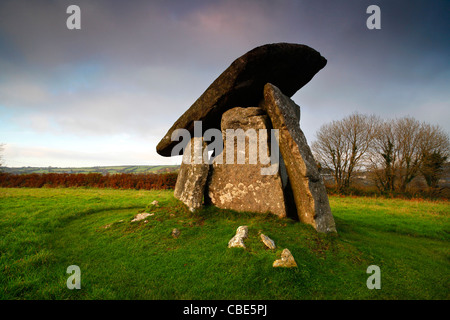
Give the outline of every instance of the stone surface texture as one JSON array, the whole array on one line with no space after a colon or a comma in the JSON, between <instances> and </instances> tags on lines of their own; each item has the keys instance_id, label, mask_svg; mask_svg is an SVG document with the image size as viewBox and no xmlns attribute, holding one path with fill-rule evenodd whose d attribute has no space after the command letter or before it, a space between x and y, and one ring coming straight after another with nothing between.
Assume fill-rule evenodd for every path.
<instances>
[{"instance_id":1,"label":"stone surface texture","mask_svg":"<svg viewBox=\"0 0 450 320\"><path fill-rule=\"evenodd\" d=\"M245 133L249 129L255 129L257 139L260 129L265 130L270 138L270 121L262 109L254 107L244 108L237 107L229 110L223 114L221 126L224 144L224 148L222 154L223 164L214 163L211 167L206 189L208 201L218 207L224 209L262 213L270 212L280 217L286 217L286 211L281 178L279 171L272 175L261 175L261 169L269 167L271 163L261 164L259 156L259 147L267 151L267 157L270 157L270 143L266 140L245 138L245 148L238 147L238 139L233 138L234 142L228 143L226 129L242 129ZM238 164L238 153L245 151L245 163ZM249 152L256 152L257 158L250 162ZM234 155L232 164L226 160L231 151Z\"/></svg>"},{"instance_id":2,"label":"stone surface texture","mask_svg":"<svg viewBox=\"0 0 450 320\"><path fill-rule=\"evenodd\" d=\"M273 264L273 267L284 267L288 268L297 267L297 263L296 263L294 258L289 250L287 248L283 250L281 255L281 259L275 260Z\"/></svg>"},{"instance_id":3,"label":"stone surface texture","mask_svg":"<svg viewBox=\"0 0 450 320\"><path fill-rule=\"evenodd\" d=\"M264 244L268 249L275 250L276 248L275 242L267 236L263 234L260 235L262 241Z\"/></svg>"},{"instance_id":4,"label":"stone surface texture","mask_svg":"<svg viewBox=\"0 0 450 320\"><path fill-rule=\"evenodd\" d=\"M248 227L246 226L239 226L237 229L235 236L231 239L230 240L228 244L228 248L233 248L240 247L245 249L246 247L244 241L244 239L248 237Z\"/></svg>"},{"instance_id":5,"label":"stone surface texture","mask_svg":"<svg viewBox=\"0 0 450 320\"><path fill-rule=\"evenodd\" d=\"M192 138L188 144L183 155L183 160L178 175L174 191L174 196L188 206L189 210L192 212L202 207L204 192L209 170L209 164L203 162L202 155L206 145L202 140L202 138Z\"/></svg>"},{"instance_id":6,"label":"stone surface texture","mask_svg":"<svg viewBox=\"0 0 450 320\"><path fill-rule=\"evenodd\" d=\"M294 199L300 221L312 225L318 232L336 232L335 223L331 211L327 194L322 178L319 173L316 163L298 122L298 118L295 113L295 103L272 84L267 84L264 88L264 100L260 106L266 111L270 118L274 128L279 130L279 142L280 152L284 160L286 169L292 189Z\"/></svg>"}]
</instances>

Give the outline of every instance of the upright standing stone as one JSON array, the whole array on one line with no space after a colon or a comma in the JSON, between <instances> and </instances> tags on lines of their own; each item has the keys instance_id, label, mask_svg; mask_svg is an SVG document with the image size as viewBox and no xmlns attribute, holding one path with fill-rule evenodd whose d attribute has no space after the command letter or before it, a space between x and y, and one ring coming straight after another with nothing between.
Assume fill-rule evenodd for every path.
<instances>
[{"instance_id":1,"label":"upright standing stone","mask_svg":"<svg viewBox=\"0 0 450 320\"><path fill-rule=\"evenodd\" d=\"M206 147L206 145L201 137L195 138L194 136L187 145L184 153L182 162L175 187L174 194L175 197L187 205L191 212L198 209L202 206L205 187L205 184L207 180L209 168L209 164L203 162L203 152Z\"/></svg>"},{"instance_id":2,"label":"upright standing stone","mask_svg":"<svg viewBox=\"0 0 450 320\"><path fill-rule=\"evenodd\" d=\"M322 179L318 171L316 163L302 131L300 128L295 111L297 107L293 101L282 93L278 88L269 83L264 86L264 100L261 104L262 108L266 111L270 118L274 129L279 129L279 143L280 151L285 163L286 168L292 188L295 203L300 221L312 225L318 232L336 232L335 223L331 211L325 187Z\"/></svg>"},{"instance_id":3,"label":"upright standing stone","mask_svg":"<svg viewBox=\"0 0 450 320\"><path fill-rule=\"evenodd\" d=\"M223 159L222 165L214 162L211 168L206 191L210 202L219 208L261 213L270 212L280 217L286 217L286 212L282 184L279 172L269 175L263 175L260 170L270 167L271 163L261 164L260 149L266 152L266 159L270 159L270 148L268 139L259 139L259 131L263 130L270 138L270 121L262 109L254 107L244 108L237 107L229 110L222 115L222 131L224 147L222 154L217 155ZM234 132L238 138L227 136L227 130ZM239 155L243 157L244 163L239 163ZM241 130L242 140L239 142L239 130Z\"/></svg>"}]
</instances>

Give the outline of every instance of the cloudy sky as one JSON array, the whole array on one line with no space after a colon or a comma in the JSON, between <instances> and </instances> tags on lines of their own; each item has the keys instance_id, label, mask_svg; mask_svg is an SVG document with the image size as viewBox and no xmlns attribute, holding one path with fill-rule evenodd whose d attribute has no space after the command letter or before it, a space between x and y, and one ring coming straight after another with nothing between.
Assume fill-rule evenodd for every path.
<instances>
[{"instance_id":1,"label":"cloudy sky","mask_svg":"<svg viewBox=\"0 0 450 320\"><path fill-rule=\"evenodd\" d=\"M450 27L450 1L391 1L366 0L335 1L301 0L179 1L117 1L107 0L85 1L43 1L0 0L0 143L4 143L3 160L5 166L52 166L56 167L81 166L176 164L181 159L160 157L155 150L156 145L173 123L235 59L253 48L267 43L286 42L306 44L320 52L328 61L328 65L292 98L302 109L301 126L309 142L314 141L316 130L323 124L355 112L378 115L385 118L407 116L438 125L450 133L450 43L447 38ZM381 30L369 30L366 26L367 6L377 4L381 10ZM81 30L68 30L66 9L71 3L81 7Z\"/></svg>"}]
</instances>

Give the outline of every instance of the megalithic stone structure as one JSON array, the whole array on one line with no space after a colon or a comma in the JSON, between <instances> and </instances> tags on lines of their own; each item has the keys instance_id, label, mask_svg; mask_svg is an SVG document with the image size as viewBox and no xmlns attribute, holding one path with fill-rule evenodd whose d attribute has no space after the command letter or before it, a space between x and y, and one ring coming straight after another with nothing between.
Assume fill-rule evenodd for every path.
<instances>
[{"instance_id":1,"label":"megalithic stone structure","mask_svg":"<svg viewBox=\"0 0 450 320\"><path fill-rule=\"evenodd\" d=\"M272 122L273 127L279 130L279 145L281 154L284 161L288 176L291 184L297 211L300 221L312 225L317 231L324 232L336 232L335 223L331 211L328 198L323 180L318 171L316 163L302 131L297 121L296 108L296 104L290 98L286 96L276 87L269 83L264 86L264 100L261 106L268 114Z\"/></svg>"},{"instance_id":2,"label":"megalithic stone structure","mask_svg":"<svg viewBox=\"0 0 450 320\"><path fill-rule=\"evenodd\" d=\"M312 79L314 75L326 65L327 61L315 50L305 45L286 43L265 44L248 52L234 61L207 89L194 103L172 126L156 147L158 154L165 156L172 156L172 148L178 143L172 140L172 133L177 129L188 129L193 137L194 121L202 121L203 130L214 128L220 129L222 114L229 109L236 107L256 107L262 98L264 85L268 83L274 84L286 95L290 97Z\"/></svg>"},{"instance_id":3,"label":"megalithic stone structure","mask_svg":"<svg viewBox=\"0 0 450 320\"><path fill-rule=\"evenodd\" d=\"M220 150L224 154L245 153L245 160L243 164L235 163L211 164L194 162L182 164L180 170L175 189L175 197L185 203L191 211L199 209L204 201L219 207L239 211L270 212L282 218L295 216L299 221L312 225L318 232L337 232L323 182L299 124L300 118L300 108L289 98L298 90L311 80L315 74L323 68L327 62L317 51L305 45L284 43L262 45L250 51L234 61L172 126L158 144L156 150L161 156L175 156L173 150L184 150L178 146L181 137L187 140L180 132L189 132L191 137L196 136L190 141L183 141L184 145L190 142L183 156L198 160L190 146L196 144L200 146L197 155L205 153L207 147L204 141L194 143L195 139L201 139L206 130L215 128L226 144L227 138L223 133L228 129L237 129L246 131L250 129L268 131L274 129L279 130L279 146L280 154L273 153L274 159L279 157L279 171L270 175L262 174L262 169L266 169L266 163L249 161L250 147L239 148L234 142ZM277 143L270 139L271 134L267 134L264 141L258 141L257 148L265 147L267 153L268 145ZM202 130L193 129L195 121L201 121Z\"/></svg>"}]
</instances>

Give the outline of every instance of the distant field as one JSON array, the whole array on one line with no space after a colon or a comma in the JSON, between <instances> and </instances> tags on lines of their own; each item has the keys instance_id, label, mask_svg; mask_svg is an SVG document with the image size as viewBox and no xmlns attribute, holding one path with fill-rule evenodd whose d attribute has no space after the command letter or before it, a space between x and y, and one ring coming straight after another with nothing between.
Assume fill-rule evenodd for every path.
<instances>
[{"instance_id":1,"label":"distant field","mask_svg":"<svg viewBox=\"0 0 450 320\"><path fill-rule=\"evenodd\" d=\"M179 169L179 165L158 165L156 166L110 166L88 167L61 168L53 167L20 167L14 168L6 167L2 167L2 171L8 173L20 174L43 173L97 173L108 174L125 173L156 173L173 172Z\"/></svg>"},{"instance_id":2,"label":"distant field","mask_svg":"<svg viewBox=\"0 0 450 320\"><path fill-rule=\"evenodd\" d=\"M294 299L449 299L450 270L449 261L450 204L444 201L414 201L376 198L330 197L331 206L337 225L339 236L318 234L309 226L268 215L241 213L209 207L192 215L174 196L172 191L115 190L103 189L39 189L0 189L0 299ZM240 224L249 226L249 238L245 240L248 249L228 249L227 244ZM272 264L287 247L296 259L299 268L291 269L272 268ZM67 268L72 264L81 268L81 290L70 290L66 288ZM378 265L381 269L381 290L369 290L366 286L368 265ZM265 248L259 238L259 231L275 240L278 249L272 251ZM154 214L144 221L131 222L133 217L144 210ZM172 228L177 228L182 232L178 239L171 237ZM149 205L155 200L159 201L159 208Z\"/></svg>"}]
</instances>

